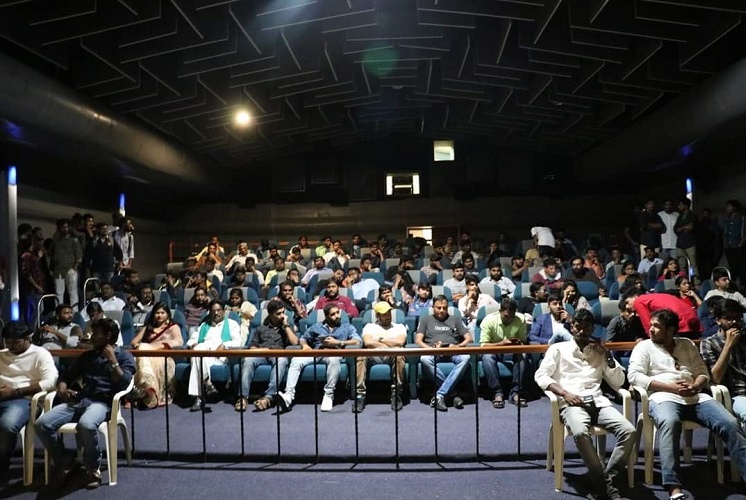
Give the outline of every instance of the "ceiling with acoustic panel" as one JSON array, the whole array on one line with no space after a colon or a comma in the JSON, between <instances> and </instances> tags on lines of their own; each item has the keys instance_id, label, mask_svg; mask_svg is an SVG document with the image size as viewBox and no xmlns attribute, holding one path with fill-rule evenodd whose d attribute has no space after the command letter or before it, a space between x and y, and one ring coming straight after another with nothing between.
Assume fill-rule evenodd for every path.
<instances>
[{"instance_id":1,"label":"ceiling with acoustic panel","mask_svg":"<svg viewBox=\"0 0 746 500\"><path fill-rule=\"evenodd\" d=\"M742 15L746 13L746 2L739 0L113 0L0 0L0 48L109 106L112 110L141 122L197 154L209 157L224 165L236 165L306 150L321 141L331 146L406 133L561 154L579 154L613 136L639 118L678 97L745 54ZM253 115L253 125L242 130L233 124L233 114L241 106Z\"/></svg>"}]
</instances>

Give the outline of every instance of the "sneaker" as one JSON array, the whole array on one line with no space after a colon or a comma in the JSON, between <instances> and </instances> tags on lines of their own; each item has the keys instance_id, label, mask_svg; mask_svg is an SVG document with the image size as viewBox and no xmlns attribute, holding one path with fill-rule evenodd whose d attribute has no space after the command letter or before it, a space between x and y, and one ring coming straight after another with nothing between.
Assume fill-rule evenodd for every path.
<instances>
[{"instance_id":1,"label":"sneaker","mask_svg":"<svg viewBox=\"0 0 746 500\"><path fill-rule=\"evenodd\" d=\"M392 411L400 411L403 407L403 403L401 397L401 395L399 391L392 390L391 399L391 407Z\"/></svg>"},{"instance_id":2,"label":"sneaker","mask_svg":"<svg viewBox=\"0 0 746 500\"><path fill-rule=\"evenodd\" d=\"M320 411L325 412L329 412L332 410L333 406L333 397L330 395L324 395L322 402L320 406Z\"/></svg>"},{"instance_id":3,"label":"sneaker","mask_svg":"<svg viewBox=\"0 0 746 500\"><path fill-rule=\"evenodd\" d=\"M430 407L435 407L436 402L436 398L435 396L433 397L432 398L430 402Z\"/></svg>"},{"instance_id":4,"label":"sneaker","mask_svg":"<svg viewBox=\"0 0 746 500\"><path fill-rule=\"evenodd\" d=\"M453 404L454 408L459 409L463 409L464 406L464 402L462 398L458 396L455 396L453 400Z\"/></svg>"},{"instance_id":5,"label":"sneaker","mask_svg":"<svg viewBox=\"0 0 746 500\"><path fill-rule=\"evenodd\" d=\"M365 397L360 396L359 395L353 403L352 408L352 412L355 413L361 413L364 409L366 405L366 402Z\"/></svg>"},{"instance_id":6,"label":"sneaker","mask_svg":"<svg viewBox=\"0 0 746 500\"><path fill-rule=\"evenodd\" d=\"M205 385L205 399L209 401L214 401L212 400L218 399L217 398L219 394L217 390L212 383L208 382Z\"/></svg>"},{"instance_id":7,"label":"sneaker","mask_svg":"<svg viewBox=\"0 0 746 500\"><path fill-rule=\"evenodd\" d=\"M434 408L435 406L436 410L444 412L448 411L446 403L444 397L440 395L437 395L435 399Z\"/></svg>"},{"instance_id":8,"label":"sneaker","mask_svg":"<svg viewBox=\"0 0 746 500\"><path fill-rule=\"evenodd\" d=\"M278 392L274 397L274 401L275 405L279 408L280 412L283 413L288 412L293 400L291 398L288 394L282 392Z\"/></svg>"},{"instance_id":9,"label":"sneaker","mask_svg":"<svg viewBox=\"0 0 746 500\"><path fill-rule=\"evenodd\" d=\"M195 397L194 401L191 407L190 406L190 411L193 412L201 411L203 409L204 405L203 400L199 397Z\"/></svg>"},{"instance_id":10,"label":"sneaker","mask_svg":"<svg viewBox=\"0 0 746 500\"><path fill-rule=\"evenodd\" d=\"M99 487L102 482L102 478L101 473L99 468L94 470L90 470L86 472L86 480L85 487L88 489L95 489Z\"/></svg>"}]
</instances>

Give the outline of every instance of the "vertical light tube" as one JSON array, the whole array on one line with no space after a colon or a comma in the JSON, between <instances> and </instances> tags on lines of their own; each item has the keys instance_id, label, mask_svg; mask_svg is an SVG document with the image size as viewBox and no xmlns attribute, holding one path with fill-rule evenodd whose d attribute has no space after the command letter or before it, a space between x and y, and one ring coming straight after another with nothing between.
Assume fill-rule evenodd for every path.
<instances>
[{"instance_id":1,"label":"vertical light tube","mask_svg":"<svg viewBox=\"0 0 746 500\"><path fill-rule=\"evenodd\" d=\"M17 171L16 166L10 166L8 173L8 211L9 247L9 260L8 267L10 272L8 285L10 288L10 316L12 321L18 321L20 318L20 306L19 302L20 296L19 290L18 261L18 239L17 229L18 225L17 208Z\"/></svg>"},{"instance_id":2,"label":"vertical light tube","mask_svg":"<svg viewBox=\"0 0 746 500\"><path fill-rule=\"evenodd\" d=\"M125 193L120 193L119 198L119 212L122 217L126 216L125 202L126 196L125 198Z\"/></svg>"}]
</instances>

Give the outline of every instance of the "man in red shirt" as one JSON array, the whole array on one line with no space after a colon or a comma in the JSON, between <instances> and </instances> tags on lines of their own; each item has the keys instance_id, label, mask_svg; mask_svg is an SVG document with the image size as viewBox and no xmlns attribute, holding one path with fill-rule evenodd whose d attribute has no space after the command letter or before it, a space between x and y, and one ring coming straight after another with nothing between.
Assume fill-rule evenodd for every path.
<instances>
[{"instance_id":1,"label":"man in red shirt","mask_svg":"<svg viewBox=\"0 0 746 500\"><path fill-rule=\"evenodd\" d=\"M676 313L679 319L678 331L677 336L693 339L698 339L701 335L702 330L696 309L692 308L691 304L676 296L666 293L654 293L646 294L641 290L634 288L626 292L622 300L632 299L628 304L633 306L636 313L640 319L645 333L649 335L650 320L652 312L663 309L668 309Z\"/></svg>"},{"instance_id":2,"label":"man in red shirt","mask_svg":"<svg viewBox=\"0 0 746 500\"><path fill-rule=\"evenodd\" d=\"M350 298L339 294L339 286L334 280L329 280L326 286L325 293L324 295L319 297L316 304L315 309L319 310L323 310L326 305L332 303L347 313L350 318L357 317L360 313Z\"/></svg>"}]
</instances>

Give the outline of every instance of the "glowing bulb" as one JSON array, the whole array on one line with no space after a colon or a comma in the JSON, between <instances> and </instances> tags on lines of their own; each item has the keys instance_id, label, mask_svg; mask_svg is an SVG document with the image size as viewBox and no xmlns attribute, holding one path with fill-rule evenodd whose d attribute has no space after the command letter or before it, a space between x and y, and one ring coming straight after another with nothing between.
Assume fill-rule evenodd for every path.
<instances>
[{"instance_id":1,"label":"glowing bulb","mask_svg":"<svg viewBox=\"0 0 746 500\"><path fill-rule=\"evenodd\" d=\"M236 112L235 119L235 121L237 125L241 126L245 126L249 124L251 120L251 117L247 111L243 110Z\"/></svg>"}]
</instances>

